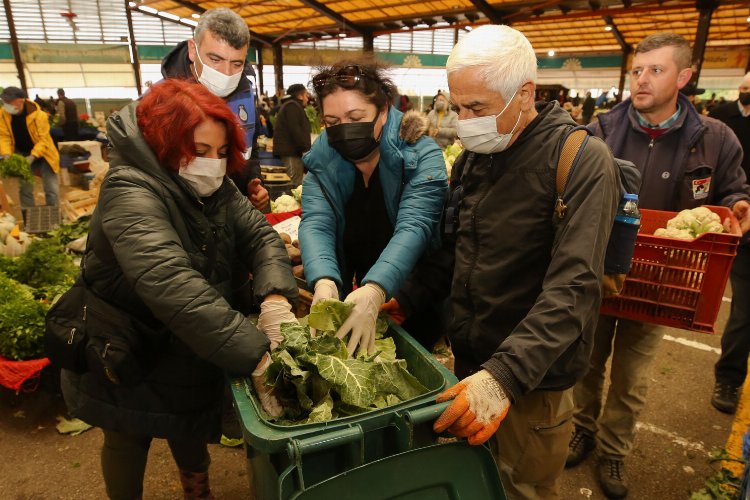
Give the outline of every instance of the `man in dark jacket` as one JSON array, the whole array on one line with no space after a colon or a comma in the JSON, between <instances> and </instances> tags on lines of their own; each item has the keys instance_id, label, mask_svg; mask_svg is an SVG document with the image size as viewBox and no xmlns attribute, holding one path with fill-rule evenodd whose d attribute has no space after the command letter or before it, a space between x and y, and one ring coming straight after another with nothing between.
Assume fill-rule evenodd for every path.
<instances>
[{"instance_id":1,"label":"man in dark jacket","mask_svg":"<svg viewBox=\"0 0 750 500\"><path fill-rule=\"evenodd\" d=\"M194 31L194 38L180 43L162 60L161 72L164 78L192 79L204 85L213 93L223 98L236 115L245 132L248 149L246 153L247 164L245 170L231 176L240 191L247 196L257 209L262 210L268 205L269 197L268 192L262 184L260 165L257 159L256 134L258 118L256 114L254 92L251 80L255 75L253 69L246 61L250 38L246 23L240 16L225 7L205 11Z\"/></svg>"},{"instance_id":2,"label":"man in dark jacket","mask_svg":"<svg viewBox=\"0 0 750 500\"><path fill-rule=\"evenodd\" d=\"M732 299L730 315L722 337L722 351L721 356L715 367L715 388L711 403L722 412L733 413L736 409L740 388L743 384L747 375L748 357L750 349L750 244L745 238L738 249L731 271ZM742 166L746 176L750 177L750 73L746 73L740 85L738 100L714 107L708 115L722 121L733 130L740 142L743 152Z\"/></svg>"},{"instance_id":3,"label":"man in dark jacket","mask_svg":"<svg viewBox=\"0 0 750 500\"><path fill-rule=\"evenodd\" d=\"M56 111L59 119L59 124L63 127L64 141L78 141L78 130L79 128L77 107L74 101L66 97L64 89L60 88L57 91L58 99L56 107Z\"/></svg>"},{"instance_id":4,"label":"man in dark jacket","mask_svg":"<svg viewBox=\"0 0 750 500\"><path fill-rule=\"evenodd\" d=\"M456 398L435 424L435 429L467 437L472 445L490 441L508 498L530 498L556 496L556 481L563 469L573 407L571 388L585 372L600 301L604 256L619 196L619 184L614 159L602 141L591 138L585 145L566 191L567 210L562 219L555 217L555 176L562 140L576 124L556 103L534 103L537 62L532 46L521 33L509 27L489 25L475 29L455 46L446 64L452 104L459 114L458 135L468 152L461 180L462 197L454 250L455 256L451 293L452 321L449 330L456 361L456 374L463 380L438 398L438 402Z\"/></svg>"},{"instance_id":5,"label":"man in dark jacket","mask_svg":"<svg viewBox=\"0 0 750 500\"><path fill-rule=\"evenodd\" d=\"M592 132L606 141L615 156L634 162L643 177L638 202L641 208L674 211L696 207L706 204L731 207L745 232L750 224L749 193L740 164L742 154L738 141L730 129L719 121L701 116L680 91L691 79L691 48L682 37L668 33L659 33L645 38L636 48L631 73L631 98L619 104L608 113L599 115L598 123L591 125ZM653 325L601 316L598 323L588 372L575 389L576 410L574 418L575 432L570 442L567 466L579 464L595 447L598 452L598 479L606 495L611 498L624 498L628 492L624 477L624 459L632 448L637 417L644 406L649 377L648 369L662 339ZM601 401L607 359L612 355L611 383L603 412Z\"/></svg>"},{"instance_id":6,"label":"man in dark jacket","mask_svg":"<svg viewBox=\"0 0 750 500\"><path fill-rule=\"evenodd\" d=\"M282 105L277 116L274 131L273 151L276 156L280 157L294 186L302 184L304 169L301 156L311 148L311 126L304 108L309 100L309 93L303 84L293 84L288 88L287 93L290 97Z\"/></svg>"}]
</instances>

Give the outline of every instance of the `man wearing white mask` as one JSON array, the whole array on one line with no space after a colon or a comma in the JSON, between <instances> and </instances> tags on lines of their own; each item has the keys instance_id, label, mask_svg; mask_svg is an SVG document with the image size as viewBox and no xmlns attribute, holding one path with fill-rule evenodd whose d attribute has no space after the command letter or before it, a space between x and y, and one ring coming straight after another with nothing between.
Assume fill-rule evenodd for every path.
<instances>
[{"instance_id":1,"label":"man wearing white mask","mask_svg":"<svg viewBox=\"0 0 750 500\"><path fill-rule=\"evenodd\" d=\"M458 114L457 134L466 150L453 167L452 199L460 188L459 214L447 223L457 224L455 247L443 249L455 253L451 292L451 323L448 330L456 359L455 370L461 382L439 396L438 401L454 401L435 423L435 429L468 438L470 444L479 444L489 440L508 498L549 498L558 496L557 479L563 470L572 428L572 387L585 373L599 310L604 257L619 197L619 180L614 159L603 141L590 136L584 145L564 194L565 212L561 219L555 214L557 165L562 142L576 124L556 102L534 104L537 63L533 48L523 34L507 26L486 25L473 30L455 46L447 62L451 104Z\"/></svg>"},{"instance_id":2,"label":"man wearing white mask","mask_svg":"<svg viewBox=\"0 0 750 500\"><path fill-rule=\"evenodd\" d=\"M247 196L255 207L260 210L267 206L269 199L268 191L262 186L259 163L255 146L258 127L255 104L255 94L250 78L254 76L253 68L245 62L250 40L249 32L245 21L238 15L226 8L218 8L205 11L194 31L194 37L177 45L162 61L162 75L167 78L191 79L202 84L215 95L224 98L237 117L246 135L246 140L249 149L246 153L247 164L244 170L231 176L240 191Z\"/></svg>"}]
</instances>

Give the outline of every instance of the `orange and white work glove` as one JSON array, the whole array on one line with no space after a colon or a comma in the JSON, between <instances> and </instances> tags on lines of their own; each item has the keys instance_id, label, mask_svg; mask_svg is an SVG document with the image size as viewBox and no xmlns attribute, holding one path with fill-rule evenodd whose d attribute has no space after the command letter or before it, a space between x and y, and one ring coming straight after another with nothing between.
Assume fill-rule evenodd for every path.
<instances>
[{"instance_id":1,"label":"orange and white work glove","mask_svg":"<svg viewBox=\"0 0 750 500\"><path fill-rule=\"evenodd\" d=\"M398 302L395 298L392 298L382 306L381 305L380 311L385 313L391 321L392 320L395 324L401 325L405 321L406 317Z\"/></svg>"},{"instance_id":2,"label":"orange and white work glove","mask_svg":"<svg viewBox=\"0 0 750 500\"><path fill-rule=\"evenodd\" d=\"M258 321L258 328L267 336L270 341L272 350L280 344L284 339L283 335L281 334L280 329L282 323L299 323L291 310L291 304L285 300L266 300L261 305L261 310Z\"/></svg>"},{"instance_id":3,"label":"orange and white work glove","mask_svg":"<svg viewBox=\"0 0 750 500\"><path fill-rule=\"evenodd\" d=\"M352 356L357 348L365 349L368 354L373 354L375 350L375 330L378 313L386 298L385 291L379 286L373 283L368 283L352 291L346 298L344 303L353 303L354 307L348 317L336 333L336 337L343 339L351 330L351 335L347 347L350 356Z\"/></svg>"},{"instance_id":4,"label":"orange and white work glove","mask_svg":"<svg viewBox=\"0 0 750 500\"><path fill-rule=\"evenodd\" d=\"M446 430L457 436L468 438L468 442L473 445L478 445L484 443L496 432L500 424L507 414L511 405L510 400L502 386L487 370L482 370L462 380L438 396L437 401L439 403L453 399L452 403L434 423L433 428L435 432L440 433Z\"/></svg>"},{"instance_id":5,"label":"orange and white work glove","mask_svg":"<svg viewBox=\"0 0 750 500\"><path fill-rule=\"evenodd\" d=\"M338 300L339 298L339 294L337 286L335 282L326 278L320 278L315 284L313 298L311 304L312 306L323 300L333 299ZM317 333L316 329L310 327L310 333L312 337L315 337Z\"/></svg>"},{"instance_id":6,"label":"orange and white work glove","mask_svg":"<svg viewBox=\"0 0 750 500\"><path fill-rule=\"evenodd\" d=\"M280 417L283 412L283 407L274 393L273 388L265 384L265 373L271 362L270 354L266 353L250 376L257 395L264 410L270 415L275 418Z\"/></svg>"}]
</instances>

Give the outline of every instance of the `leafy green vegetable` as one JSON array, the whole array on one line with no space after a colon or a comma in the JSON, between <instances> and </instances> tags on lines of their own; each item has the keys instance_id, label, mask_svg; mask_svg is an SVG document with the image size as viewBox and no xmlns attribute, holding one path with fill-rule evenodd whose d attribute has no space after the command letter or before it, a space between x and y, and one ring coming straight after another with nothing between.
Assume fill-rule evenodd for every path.
<instances>
[{"instance_id":1,"label":"leafy green vegetable","mask_svg":"<svg viewBox=\"0 0 750 500\"><path fill-rule=\"evenodd\" d=\"M6 178L9 177L17 177L29 182L34 182L34 177L27 161L23 156L17 154L13 154L0 161L0 177Z\"/></svg>"},{"instance_id":2,"label":"leafy green vegetable","mask_svg":"<svg viewBox=\"0 0 750 500\"><path fill-rule=\"evenodd\" d=\"M67 245L67 244L88 234L89 230L90 215L80 217L73 222L66 224L60 225L59 228L48 233L53 237L58 239L63 246Z\"/></svg>"},{"instance_id":3,"label":"leafy green vegetable","mask_svg":"<svg viewBox=\"0 0 750 500\"><path fill-rule=\"evenodd\" d=\"M70 287L73 283L78 272L78 268L73 263L72 259L58 239L53 238L34 240L28 248L18 259L17 269L13 278L34 288L44 288L59 285Z\"/></svg>"},{"instance_id":4,"label":"leafy green vegetable","mask_svg":"<svg viewBox=\"0 0 750 500\"><path fill-rule=\"evenodd\" d=\"M43 356L43 336L45 328L45 317L47 310L47 305L35 299L32 289L0 273L0 355L9 359L18 360L38 358Z\"/></svg>"},{"instance_id":5,"label":"leafy green vegetable","mask_svg":"<svg viewBox=\"0 0 750 500\"><path fill-rule=\"evenodd\" d=\"M313 306L306 322L281 324L281 331L285 339L271 354L272 362L266 373L266 384L272 386L284 409L284 414L278 423L290 425L325 421L393 405L425 393L427 389L408 371L406 361L397 359L395 343L392 338L383 336L388 324L384 321L378 323L375 355L371 356L361 353L355 358L349 358L345 341L337 338L334 334L351 312L353 305L329 299ZM317 337L312 337L309 332L310 327L317 328Z\"/></svg>"}]
</instances>

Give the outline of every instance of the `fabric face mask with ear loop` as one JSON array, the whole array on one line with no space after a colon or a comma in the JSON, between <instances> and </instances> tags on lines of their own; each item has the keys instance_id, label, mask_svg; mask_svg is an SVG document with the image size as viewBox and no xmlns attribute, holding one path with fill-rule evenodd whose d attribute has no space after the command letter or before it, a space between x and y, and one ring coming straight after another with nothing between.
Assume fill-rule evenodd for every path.
<instances>
[{"instance_id":1,"label":"fabric face mask with ear loop","mask_svg":"<svg viewBox=\"0 0 750 500\"><path fill-rule=\"evenodd\" d=\"M220 159L200 157L195 157L190 163L180 168L179 174L193 189L198 196L203 197L209 196L216 192L222 184L226 173L227 159L225 158Z\"/></svg>"},{"instance_id":2,"label":"fabric face mask with ear loop","mask_svg":"<svg viewBox=\"0 0 750 500\"><path fill-rule=\"evenodd\" d=\"M233 92L237 87L241 78L244 74L242 70L233 75L228 76L212 68L204 63L200 56L198 43L195 43L197 60L202 64L202 69L201 73L198 77L198 81L214 94L222 98L227 96Z\"/></svg>"},{"instance_id":3,"label":"fabric face mask with ear loop","mask_svg":"<svg viewBox=\"0 0 750 500\"><path fill-rule=\"evenodd\" d=\"M501 152L507 149L509 143L520 121L522 111L519 111L519 115L515 125L509 133L501 134L497 131L497 118L501 116L509 106L517 93L517 90L508 101L503 109L496 115L492 115L470 119L459 120L457 126L457 134L463 146L470 151L481 154L488 154Z\"/></svg>"}]
</instances>

